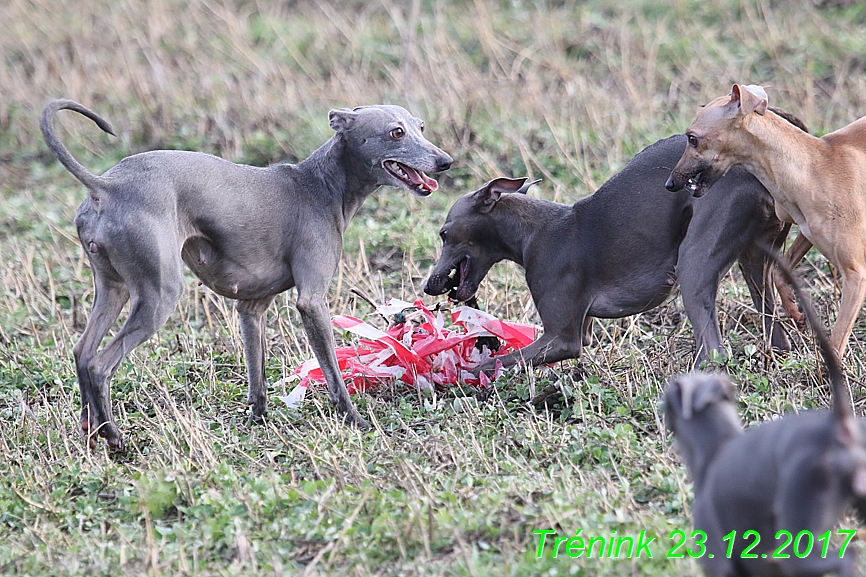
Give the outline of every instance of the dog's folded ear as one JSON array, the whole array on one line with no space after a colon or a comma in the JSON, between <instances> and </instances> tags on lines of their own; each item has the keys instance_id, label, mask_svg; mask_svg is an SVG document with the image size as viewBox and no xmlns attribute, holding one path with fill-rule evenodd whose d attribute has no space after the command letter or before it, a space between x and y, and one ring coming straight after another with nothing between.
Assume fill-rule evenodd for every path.
<instances>
[{"instance_id":1,"label":"dog's folded ear","mask_svg":"<svg viewBox=\"0 0 866 577\"><path fill-rule=\"evenodd\" d=\"M695 413L702 411L712 404L725 401L732 402L736 400L737 396L736 389L728 376L721 373L706 374L707 378L704 385L695 390L692 400L692 406Z\"/></svg>"},{"instance_id":2,"label":"dog's folded ear","mask_svg":"<svg viewBox=\"0 0 866 577\"><path fill-rule=\"evenodd\" d=\"M676 377L671 380L666 390L664 400L666 411L672 411L679 414L684 420L691 420L694 415L702 411L712 404L723 401L735 401L737 396L735 387L727 375L720 373L696 372Z\"/></svg>"},{"instance_id":3,"label":"dog's folded ear","mask_svg":"<svg viewBox=\"0 0 866 577\"><path fill-rule=\"evenodd\" d=\"M354 111L347 108L333 109L329 113L329 119L330 127L337 132L341 132L349 128L353 123L358 114Z\"/></svg>"},{"instance_id":4,"label":"dog's folded ear","mask_svg":"<svg viewBox=\"0 0 866 577\"><path fill-rule=\"evenodd\" d=\"M763 116L768 106L768 96L764 88L758 85L739 85L735 84L732 88L731 95L731 103L736 103L743 115L753 112Z\"/></svg>"},{"instance_id":5,"label":"dog's folded ear","mask_svg":"<svg viewBox=\"0 0 866 577\"><path fill-rule=\"evenodd\" d=\"M500 198L502 194L513 193L525 193L528 188L538 180L525 185L527 178L510 179L510 178L501 177L489 181L479 189L473 193L476 208L484 212L489 212Z\"/></svg>"},{"instance_id":6,"label":"dog's folded ear","mask_svg":"<svg viewBox=\"0 0 866 577\"><path fill-rule=\"evenodd\" d=\"M685 420L690 420L692 415L691 406L691 399L694 381L690 377L693 375L679 375L670 380L665 390L663 398L663 403L665 414L665 419L667 426L671 431L677 433L676 428L677 419L681 418Z\"/></svg>"}]
</instances>

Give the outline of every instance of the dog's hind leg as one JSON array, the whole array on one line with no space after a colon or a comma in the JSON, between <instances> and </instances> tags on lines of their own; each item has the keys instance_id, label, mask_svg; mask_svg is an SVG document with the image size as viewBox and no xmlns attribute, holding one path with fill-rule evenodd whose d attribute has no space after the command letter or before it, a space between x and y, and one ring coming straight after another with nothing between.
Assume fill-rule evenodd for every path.
<instances>
[{"instance_id":1,"label":"dog's hind leg","mask_svg":"<svg viewBox=\"0 0 866 577\"><path fill-rule=\"evenodd\" d=\"M182 282L179 290L172 290L169 294L156 299L134 295L131 300L130 315L119 332L103 350L96 354L87 366L88 377L92 386L91 407L95 407L98 434L106 439L112 450L123 450L123 443L119 430L115 424L112 415L110 397L110 382L124 357L135 348L153 335L162 326L176 306L182 290Z\"/></svg>"},{"instance_id":2,"label":"dog's hind leg","mask_svg":"<svg viewBox=\"0 0 866 577\"><path fill-rule=\"evenodd\" d=\"M776 526L790 532L794 538L791 550L797 555L773 560L782 575L793 577L816 577L831 574L847 577L855 577L855 557L849 549L841 559L837 548L833 548L825 552L819 542L801 558L797 552L803 552L806 547L800 540L808 533L808 541L817 540L831 529L842 512L843 497L838 492L838 487L828 481L836 476L826 469L833 466L831 459L821 460L826 456L816 451L803 455L797 462L787 463L789 470L776 494L773 507L776 518Z\"/></svg>"},{"instance_id":3,"label":"dog's hind leg","mask_svg":"<svg viewBox=\"0 0 866 577\"><path fill-rule=\"evenodd\" d=\"M92 263L94 273L95 295L90 317L83 333L73 348L73 353L80 390L82 407L80 421L81 428L87 438L91 448L95 448L95 431L98 426L97 413L93 392L97 385L90 377L89 365L96 354L99 345L117 320L124 305L130 299L125 284L119 281L111 280Z\"/></svg>"},{"instance_id":4,"label":"dog's hind leg","mask_svg":"<svg viewBox=\"0 0 866 577\"><path fill-rule=\"evenodd\" d=\"M122 221L111 228L116 234L110 239L104 239L99 249L111 263L118 276L126 281L130 302L129 315L121 329L106 346L92 357L85 367L86 381L90 386L91 423L95 420L99 435L106 439L111 449L123 450L122 438L112 416L110 396L110 382L124 357L156 332L165 322L176 306L184 289L184 285L180 253L173 238L138 226L145 220L139 214L136 221ZM108 292L109 298L119 298L125 294Z\"/></svg>"},{"instance_id":5,"label":"dog's hind leg","mask_svg":"<svg viewBox=\"0 0 866 577\"><path fill-rule=\"evenodd\" d=\"M696 346L696 365L710 358L711 351L721 350L722 342L716 307L718 288L721 280L735 261L753 248L754 239L769 237L768 242L774 242L779 231L766 232L766 216L754 198L752 188L739 186L733 190L742 197L742 202L734 205L737 209L720 213L705 211L693 218L686 236L681 246L676 271L681 290L685 310L695 332ZM759 260L763 258L763 253L757 253L751 258ZM760 268L757 279L764 279L764 271Z\"/></svg>"},{"instance_id":6,"label":"dog's hind leg","mask_svg":"<svg viewBox=\"0 0 866 577\"><path fill-rule=\"evenodd\" d=\"M273 300L273 295L258 300L248 301L238 301L237 308L240 318L240 325L244 348L249 384L248 403L252 406L250 420L255 421L259 420L266 414L267 400L267 383L265 373L265 362L266 340L265 336L266 312Z\"/></svg>"},{"instance_id":7,"label":"dog's hind leg","mask_svg":"<svg viewBox=\"0 0 866 577\"><path fill-rule=\"evenodd\" d=\"M842 296L838 314L831 333L830 343L836 352L838 359L842 357L846 349L848 340L866 295L866 275L857 270L850 269L846 270L842 269Z\"/></svg>"},{"instance_id":8,"label":"dog's hind leg","mask_svg":"<svg viewBox=\"0 0 866 577\"><path fill-rule=\"evenodd\" d=\"M582 334L582 346L585 347L591 346L592 342L593 330L593 317L586 316L584 320Z\"/></svg>"},{"instance_id":9,"label":"dog's hind leg","mask_svg":"<svg viewBox=\"0 0 866 577\"><path fill-rule=\"evenodd\" d=\"M762 319L764 334L773 348L780 350L790 350L791 346L784 328L775 315L775 296L773 292L773 268L762 249L753 245L741 254L739 260L739 266L749 289L752 300L755 307ZM780 242L774 242L774 248L778 249Z\"/></svg>"},{"instance_id":10,"label":"dog's hind leg","mask_svg":"<svg viewBox=\"0 0 866 577\"><path fill-rule=\"evenodd\" d=\"M792 290L788 284L779 273L774 273L774 283L781 299L782 307L788 317L795 321L799 328L805 329L805 317L800 311ZM784 255L785 262L790 270L793 270L813 246L811 242L801 232ZM789 229L791 225L787 225Z\"/></svg>"}]
</instances>

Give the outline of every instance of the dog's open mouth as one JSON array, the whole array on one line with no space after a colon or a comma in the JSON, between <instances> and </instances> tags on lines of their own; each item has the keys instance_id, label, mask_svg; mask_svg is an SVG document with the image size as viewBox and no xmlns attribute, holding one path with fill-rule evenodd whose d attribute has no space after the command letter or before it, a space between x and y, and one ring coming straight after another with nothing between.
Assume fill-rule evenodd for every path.
<instances>
[{"instance_id":1,"label":"dog's open mouth","mask_svg":"<svg viewBox=\"0 0 866 577\"><path fill-rule=\"evenodd\" d=\"M438 189L438 182L428 176L422 171L416 169L394 160L386 160L383 164L384 168L392 175L402 182L415 194L421 196L426 196Z\"/></svg>"},{"instance_id":2,"label":"dog's open mouth","mask_svg":"<svg viewBox=\"0 0 866 577\"><path fill-rule=\"evenodd\" d=\"M706 189L702 171L692 177L690 177L684 187L695 197L702 197Z\"/></svg>"},{"instance_id":3,"label":"dog's open mouth","mask_svg":"<svg viewBox=\"0 0 866 577\"><path fill-rule=\"evenodd\" d=\"M469 273L470 263L470 257L465 255L458 263L449 274L449 278L448 287L450 290L448 294L449 298L459 302L465 302L473 297L476 289L472 287L467 282Z\"/></svg>"}]
</instances>

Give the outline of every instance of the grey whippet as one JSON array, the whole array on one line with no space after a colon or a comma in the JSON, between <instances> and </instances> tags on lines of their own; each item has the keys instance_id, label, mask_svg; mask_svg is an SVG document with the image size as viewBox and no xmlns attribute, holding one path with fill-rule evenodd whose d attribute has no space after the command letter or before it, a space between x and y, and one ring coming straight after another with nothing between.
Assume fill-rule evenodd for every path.
<instances>
[{"instance_id":1,"label":"grey whippet","mask_svg":"<svg viewBox=\"0 0 866 577\"><path fill-rule=\"evenodd\" d=\"M109 389L111 379L125 355L156 332L172 313L184 289L183 262L204 284L220 295L237 300L249 382L248 402L253 420L265 416L267 400L264 366L266 311L276 295L296 286L298 294L297 307L312 348L327 380L329 397L348 423L366 424L352 403L338 368L327 300L329 284L341 256L343 231L365 199L381 185L402 186L418 196L427 196L439 185L424 173L448 170L453 159L423 137L424 122L399 106L376 106L331 110L328 119L336 134L310 156L296 165L279 164L263 168L239 165L208 154L183 151L151 151L127 157L100 177L91 173L74 159L55 134L52 121L57 111L69 108L91 119L105 132L112 133L109 124L84 106L69 100L54 100L45 107L40 124L47 145L62 164L90 190L88 196L79 207L75 220L80 241L86 252L94 275L95 295L91 316L81 337L73 349L82 400L81 426L92 444L97 431L113 449L123 449L122 437L112 418ZM96 351L128 300L131 304L128 319L114 338L100 351Z\"/></svg>"},{"instance_id":2,"label":"grey whippet","mask_svg":"<svg viewBox=\"0 0 866 577\"><path fill-rule=\"evenodd\" d=\"M689 548L705 547L701 562L710 577L815 577L831 573L844 577L858 576L854 552L849 550L841 558L839 549L828 547L828 536L847 506L854 504L860 513L866 510L866 429L855 417L838 360L817 316L785 265L777 268L792 285L813 329L829 371L833 408L790 415L743 432L735 407L736 392L728 376L721 374L695 373L673 378L664 394L665 419L694 483L693 515L696 532Z\"/></svg>"},{"instance_id":3,"label":"grey whippet","mask_svg":"<svg viewBox=\"0 0 866 577\"><path fill-rule=\"evenodd\" d=\"M775 319L768 262L757 242L780 246L789 230L774 215L772 198L759 182L744 170L735 170L718 183L726 193L696 201L686 192L672 198L664 185L671 168L680 156L687 137L680 135L659 141L640 153L596 192L570 206L527 197L525 179L497 178L458 200L450 210L441 231L443 251L423 290L433 296L451 291L452 298L463 302L471 298L493 264L506 258L524 267L526 280L543 325L544 334L530 346L499 359L506 367L521 360L537 365L578 357L591 336L591 317L618 318L648 310L662 303L678 280L687 314L695 331L698 363L709 358L710 352L722 348L715 303L719 281L737 259L757 310L762 314L765 331L774 347L789 350L790 346L782 325ZM493 369L490 363L479 370Z\"/></svg>"}]
</instances>

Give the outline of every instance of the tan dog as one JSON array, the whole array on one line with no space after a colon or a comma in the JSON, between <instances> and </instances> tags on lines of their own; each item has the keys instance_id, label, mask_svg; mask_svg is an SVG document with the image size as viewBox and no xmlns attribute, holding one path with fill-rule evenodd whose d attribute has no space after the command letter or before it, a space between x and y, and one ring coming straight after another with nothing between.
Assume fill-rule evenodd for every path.
<instances>
[{"instance_id":1,"label":"tan dog","mask_svg":"<svg viewBox=\"0 0 866 577\"><path fill-rule=\"evenodd\" d=\"M673 192L687 186L695 196L700 196L733 166L742 165L762 183L774 198L776 212L781 221L797 223L801 233L787 256L788 264L796 265L812 244L839 269L842 279L842 299L836 322L831 334L831 346L841 358L866 292L866 117L821 138L804 133L768 109L768 98L762 87L734 85L730 95L717 98L700 110L687 130L688 145L665 186Z\"/></svg>"}]
</instances>

